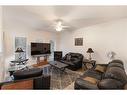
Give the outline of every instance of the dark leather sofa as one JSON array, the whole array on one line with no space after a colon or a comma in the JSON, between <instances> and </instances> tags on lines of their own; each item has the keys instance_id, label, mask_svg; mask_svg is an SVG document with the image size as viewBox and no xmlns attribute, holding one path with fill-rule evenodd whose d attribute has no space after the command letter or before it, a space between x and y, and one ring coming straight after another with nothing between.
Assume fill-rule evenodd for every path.
<instances>
[{"instance_id":1,"label":"dark leather sofa","mask_svg":"<svg viewBox=\"0 0 127 95\"><path fill-rule=\"evenodd\" d=\"M43 73L43 69L37 68L31 68L33 69L20 70L16 72L13 74L14 78L14 79L13 81L5 82L0 83L0 89L2 90L6 90L10 89L14 90L13 89L17 90L18 89L20 90L25 89L23 90L30 89L39 89L37 90L42 89L50 89L50 75L44 75Z\"/></svg>"},{"instance_id":2,"label":"dark leather sofa","mask_svg":"<svg viewBox=\"0 0 127 95\"><path fill-rule=\"evenodd\" d=\"M90 70L85 71L85 73L79 78L75 81L75 83L74 88L77 89L127 89L127 76L125 72L123 62L119 60L114 60L110 62L108 63L110 64L99 64L100 66L105 67L105 72L102 72L95 70L96 67ZM96 83L92 83L88 80L86 80L86 77L90 79L90 78L98 80Z\"/></svg>"},{"instance_id":3,"label":"dark leather sofa","mask_svg":"<svg viewBox=\"0 0 127 95\"><path fill-rule=\"evenodd\" d=\"M62 60L59 61L61 62L68 65L67 68L75 71L76 70L81 68L82 67L83 55L79 53L75 53L69 52L71 53L67 53L62 59Z\"/></svg>"}]
</instances>

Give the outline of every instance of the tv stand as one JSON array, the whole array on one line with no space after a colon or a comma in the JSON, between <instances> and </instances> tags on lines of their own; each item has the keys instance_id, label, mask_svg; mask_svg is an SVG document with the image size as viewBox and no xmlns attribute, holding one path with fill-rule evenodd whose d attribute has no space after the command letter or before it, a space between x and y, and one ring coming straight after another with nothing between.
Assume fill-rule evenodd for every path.
<instances>
[{"instance_id":1,"label":"tv stand","mask_svg":"<svg viewBox=\"0 0 127 95\"><path fill-rule=\"evenodd\" d=\"M49 54L44 54L46 55L38 55L34 56L37 58L37 63L32 66L36 67L41 66L48 64L48 61L47 61ZM44 60L39 59L42 57L44 57Z\"/></svg>"},{"instance_id":2,"label":"tv stand","mask_svg":"<svg viewBox=\"0 0 127 95\"><path fill-rule=\"evenodd\" d=\"M37 64L41 63L40 62L40 57L38 55L37 60Z\"/></svg>"},{"instance_id":3,"label":"tv stand","mask_svg":"<svg viewBox=\"0 0 127 95\"><path fill-rule=\"evenodd\" d=\"M44 57L44 60L42 61L47 61L48 57L48 55L43 55L45 56L37 56L37 64L39 64L41 62L40 57Z\"/></svg>"}]
</instances>

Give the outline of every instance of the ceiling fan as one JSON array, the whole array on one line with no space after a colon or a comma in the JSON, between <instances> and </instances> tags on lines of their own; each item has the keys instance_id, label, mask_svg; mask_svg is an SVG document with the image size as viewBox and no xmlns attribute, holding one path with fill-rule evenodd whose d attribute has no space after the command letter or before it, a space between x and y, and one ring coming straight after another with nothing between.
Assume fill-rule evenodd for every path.
<instances>
[{"instance_id":1,"label":"ceiling fan","mask_svg":"<svg viewBox=\"0 0 127 95\"><path fill-rule=\"evenodd\" d=\"M60 32L65 29L69 28L69 26L67 26L63 25L63 20L59 19L58 19L55 21L54 28L57 32Z\"/></svg>"}]
</instances>

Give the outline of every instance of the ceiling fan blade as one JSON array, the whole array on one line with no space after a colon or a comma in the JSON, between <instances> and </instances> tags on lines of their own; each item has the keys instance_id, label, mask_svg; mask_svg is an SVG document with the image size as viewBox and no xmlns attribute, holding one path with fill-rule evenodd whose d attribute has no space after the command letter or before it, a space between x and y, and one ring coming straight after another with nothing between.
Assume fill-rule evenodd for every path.
<instances>
[{"instance_id":1,"label":"ceiling fan blade","mask_svg":"<svg viewBox=\"0 0 127 95\"><path fill-rule=\"evenodd\" d=\"M69 28L71 26L62 26L62 28Z\"/></svg>"}]
</instances>

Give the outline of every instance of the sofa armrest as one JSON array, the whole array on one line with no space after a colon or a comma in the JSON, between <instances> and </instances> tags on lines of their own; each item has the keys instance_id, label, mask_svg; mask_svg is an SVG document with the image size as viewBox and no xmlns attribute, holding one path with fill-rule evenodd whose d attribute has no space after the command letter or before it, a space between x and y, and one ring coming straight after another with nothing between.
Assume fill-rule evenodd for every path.
<instances>
[{"instance_id":1,"label":"sofa armrest","mask_svg":"<svg viewBox=\"0 0 127 95\"><path fill-rule=\"evenodd\" d=\"M79 59L77 59L71 62L75 63L73 64L80 62L82 60Z\"/></svg>"},{"instance_id":2,"label":"sofa armrest","mask_svg":"<svg viewBox=\"0 0 127 95\"><path fill-rule=\"evenodd\" d=\"M51 76L49 75L43 75L40 77L38 77L34 79L34 89L50 89L50 82Z\"/></svg>"},{"instance_id":3,"label":"sofa armrest","mask_svg":"<svg viewBox=\"0 0 127 95\"><path fill-rule=\"evenodd\" d=\"M127 90L127 82L124 86L124 89Z\"/></svg>"},{"instance_id":4,"label":"sofa armrest","mask_svg":"<svg viewBox=\"0 0 127 95\"><path fill-rule=\"evenodd\" d=\"M68 65L72 65L74 64L70 61L66 61L62 60L59 62L61 62Z\"/></svg>"}]
</instances>

